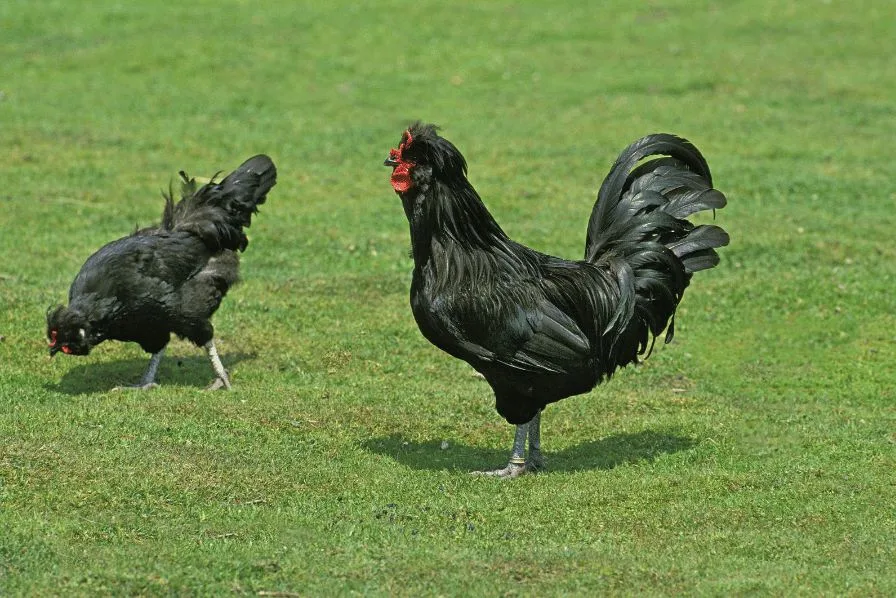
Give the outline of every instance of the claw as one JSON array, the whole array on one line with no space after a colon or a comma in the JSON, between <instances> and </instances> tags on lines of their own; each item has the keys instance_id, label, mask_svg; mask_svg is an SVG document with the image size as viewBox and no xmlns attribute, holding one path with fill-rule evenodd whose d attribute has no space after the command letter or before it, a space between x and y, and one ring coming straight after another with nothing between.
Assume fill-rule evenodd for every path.
<instances>
[{"instance_id":1,"label":"claw","mask_svg":"<svg viewBox=\"0 0 896 598\"><path fill-rule=\"evenodd\" d=\"M533 473L545 469L546 465L545 459L540 451L534 450L530 448L527 460L525 466L528 471Z\"/></svg>"},{"instance_id":2,"label":"claw","mask_svg":"<svg viewBox=\"0 0 896 598\"><path fill-rule=\"evenodd\" d=\"M228 375L222 364L213 340L212 338L205 346L213 368L217 376L216 380L205 390L215 390L223 388L230 390L231 386Z\"/></svg>"},{"instance_id":3,"label":"claw","mask_svg":"<svg viewBox=\"0 0 896 598\"><path fill-rule=\"evenodd\" d=\"M533 474L545 468L545 460L540 449L540 411L528 423L517 425L510 461L505 468L488 471L474 471L471 475L507 478L515 478L527 474ZM529 443L528 458L523 458L527 437Z\"/></svg>"},{"instance_id":4,"label":"claw","mask_svg":"<svg viewBox=\"0 0 896 598\"><path fill-rule=\"evenodd\" d=\"M496 477L508 479L512 479L523 475L530 472L528 466L524 464L520 464L508 463L508 465L502 469L482 471L477 471L471 472L471 475L478 476L483 476Z\"/></svg>"},{"instance_id":5,"label":"claw","mask_svg":"<svg viewBox=\"0 0 896 598\"><path fill-rule=\"evenodd\" d=\"M207 391L212 391L221 389L230 390L231 386L229 380L226 378L217 377L211 384L204 389Z\"/></svg>"},{"instance_id":6,"label":"claw","mask_svg":"<svg viewBox=\"0 0 896 598\"><path fill-rule=\"evenodd\" d=\"M110 389L115 392L122 391L141 390L145 391L160 387L156 382L151 382L149 383L141 383L130 385L118 386Z\"/></svg>"}]
</instances>

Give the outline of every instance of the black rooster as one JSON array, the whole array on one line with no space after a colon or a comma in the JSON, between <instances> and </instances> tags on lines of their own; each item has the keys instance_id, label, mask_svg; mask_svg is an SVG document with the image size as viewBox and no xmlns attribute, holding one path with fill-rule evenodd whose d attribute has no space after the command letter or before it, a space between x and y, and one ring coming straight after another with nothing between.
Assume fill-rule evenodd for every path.
<instances>
[{"instance_id":1,"label":"black rooster","mask_svg":"<svg viewBox=\"0 0 896 598\"><path fill-rule=\"evenodd\" d=\"M393 168L391 181L409 220L414 269L411 290L412 312L423 335L437 347L471 364L493 387L498 413L517 427L512 454L507 467L486 474L513 477L544 466L540 448L540 414L546 405L590 390L621 366L637 361L667 327L666 343L673 337L675 312L693 272L711 268L719 262L715 249L728 244L729 236L715 225L695 226L685 218L696 212L725 207L726 196L712 188L709 167L699 151L686 140L667 134L648 135L624 149L601 186L588 226L584 260L570 261L540 253L510 239L495 221L467 179L465 159L452 143L438 135L435 126L417 123L404 132L398 149L393 149L384 164ZM656 155L668 155L637 165L639 160ZM527 434L529 441L528 460L524 458Z\"/></svg>"},{"instance_id":2,"label":"black rooster","mask_svg":"<svg viewBox=\"0 0 896 598\"><path fill-rule=\"evenodd\" d=\"M60 306L47 312L47 334L51 356L60 351L67 354L87 355L93 346L110 339L135 342L152 355L149 365L137 388L153 388L159 364L172 332L206 349L217 377L209 388L230 388L230 381L216 351L210 319L230 287L238 280L239 260L236 250L243 251L249 242L243 231L276 181L276 169L269 156L259 155L248 160L220 182L212 181L198 189L195 180L182 173L182 198L176 205L172 193L167 194L161 225L140 230L104 246L86 261L70 287L68 307Z\"/></svg>"}]
</instances>

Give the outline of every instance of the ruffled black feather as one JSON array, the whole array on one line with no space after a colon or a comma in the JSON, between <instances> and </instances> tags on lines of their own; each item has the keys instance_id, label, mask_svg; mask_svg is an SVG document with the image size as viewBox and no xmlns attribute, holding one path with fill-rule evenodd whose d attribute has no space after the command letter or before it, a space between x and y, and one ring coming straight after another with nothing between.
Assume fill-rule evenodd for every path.
<instances>
[{"instance_id":1,"label":"ruffled black feather","mask_svg":"<svg viewBox=\"0 0 896 598\"><path fill-rule=\"evenodd\" d=\"M196 181L181 170L181 200L175 205L172 193L165 195L166 203L162 220L162 227L167 230L189 231L199 237L213 251L226 249L243 251L249 243L242 228L250 226L252 215L258 211L258 206L265 202L267 193L276 184L276 168L268 156L258 155L249 159L220 182L212 181L198 189Z\"/></svg>"},{"instance_id":2,"label":"ruffled black feather","mask_svg":"<svg viewBox=\"0 0 896 598\"><path fill-rule=\"evenodd\" d=\"M47 313L47 336L57 349L74 354L87 354L92 346L109 339L138 342L145 351L156 353L167 344L172 332L201 346L213 337L213 328L209 320L230 288L239 279L239 259L236 251L245 249L247 241L243 231L275 182L276 170L269 157L260 155L250 159L221 181L199 187L195 180L182 173L181 200L175 203L172 190L167 193L161 225L136 230L133 234L106 244L87 259L69 289L69 306L57 308Z\"/></svg>"}]
</instances>

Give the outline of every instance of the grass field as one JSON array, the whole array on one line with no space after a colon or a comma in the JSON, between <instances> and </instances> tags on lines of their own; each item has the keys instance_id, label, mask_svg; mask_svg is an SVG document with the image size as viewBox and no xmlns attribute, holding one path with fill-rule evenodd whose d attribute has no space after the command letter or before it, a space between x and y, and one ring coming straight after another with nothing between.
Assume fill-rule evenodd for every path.
<instances>
[{"instance_id":1,"label":"grass field","mask_svg":"<svg viewBox=\"0 0 896 598\"><path fill-rule=\"evenodd\" d=\"M0 595L532 595L895 595L896 521L896 300L896 183L892 157L896 126L896 26L889 3L737 1L727 2L284 2L266 5L232 0L132 3L5 0L0 6L0 462ZM542 430L549 472L508 482L468 476L468 470L505 464L513 431L493 410L490 389L465 365L437 351L420 336L409 311L408 225L381 163L409 121L437 121L468 158L471 179L497 219L512 237L549 253L578 258L596 189L618 152L633 139L660 130L687 136L701 148L730 204L716 219L733 237L719 267L696 277L680 309L675 342L591 393L548 408ZM207 177L261 151L279 165L280 181L252 227L242 278L215 317L219 346L236 388L230 393L203 393L213 373L200 349L175 340L160 369L161 388L147 393L109 392L138 378L148 359L135 344L105 343L86 358L47 357L44 325L46 307L63 301L80 264L100 245L160 218L163 190L180 169Z\"/></svg>"}]
</instances>

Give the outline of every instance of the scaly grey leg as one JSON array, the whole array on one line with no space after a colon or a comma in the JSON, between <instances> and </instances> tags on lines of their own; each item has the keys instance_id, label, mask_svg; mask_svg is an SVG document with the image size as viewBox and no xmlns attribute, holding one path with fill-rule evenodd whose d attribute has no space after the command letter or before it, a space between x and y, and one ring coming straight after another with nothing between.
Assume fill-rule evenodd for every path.
<instances>
[{"instance_id":1,"label":"scaly grey leg","mask_svg":"<svg viewBox=\"0 0 896 598\"><path fill-rule=\"evenodd\" d=\"M544 468L545 464L545 460L541 452L540 445L540 422L541 412L538 412L529 423L528 438L528 457L526 461L526 470L532 472Z\"/></svg>"},{"instance_id":2,"label":"scaly grey leg","mask_svg":"<svg viewBox=\"0 0 896 598\"><path fill-rule=\"evenodd\" d=\"M211 363L217 377L205 390L215 390L223 388L230 390L231 386L227 372L224 368L216 349L213 338L204 346L210 359Z\"/></svg>"},{"instance_id":3,"label":"scaly grey leg","mask_svg":"<svg viewBox=\"0 0 896 598\"><path fill-rule=\"evenodd\" d=\"M160 363L165 351L165 347L156 353L152 354L150 361L140 381L134 385L121 386L113 388L113 390L147 390L158 387L158 385L155 380Z\"/></svg>"},{"instance_id":4,"label":"scaly grey leg","mask_svg":"<svg viewBox=\"0 0 896 598\"><path fill-rule=\"evenodd\" d=\"M474 474L500 477L505 478L514 478L526 473L525 446L529 428L529 424L517 425L512 453L508 465L504 468L496 470L474 472Z\"/></svg>"}]
</instances>

